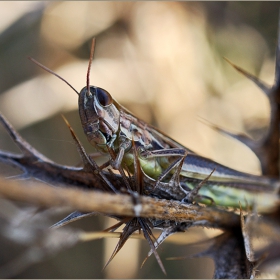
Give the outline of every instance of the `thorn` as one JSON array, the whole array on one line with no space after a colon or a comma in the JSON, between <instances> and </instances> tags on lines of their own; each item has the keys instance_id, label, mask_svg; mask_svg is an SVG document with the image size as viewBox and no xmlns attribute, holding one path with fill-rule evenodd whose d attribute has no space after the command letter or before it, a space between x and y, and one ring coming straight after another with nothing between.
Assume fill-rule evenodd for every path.
<instances>
[{"instance_id":1,"label":"thorn","mask_svg":"<svg viewBox=\"0 0 280 280\"><path fill-rule=\"evenodd\" d=\"M19 134L12 126L8 121L2 114L0 111L0 121L3 125L6 130L12 139L15 143L20 149L25 156L33 157L37 159L39 159L46 162L50 162L50 160L40 153L27 142L22 138Z\"/></svg>"},{"instance_id":2,"label":"thorn","mask_svg":"<svg viewBox=\"0 0 280 280\"><path fill-rule=\"evenodd\" d=\"M144 264L150 255L153 253L162 271L165 275L167 275L166 271L162 262L156 250L157 249L159 245L151 230L149 226L146 222L145 219L139 218L138 219L138 220L140 224L143 231L143 233L150 246L151 250L150 249L151 254L146 257L142 263L141 268L142 268ZM155 241L154 243L152 239L152 237Z\"/></svg>"},{"instance_id":3,"label":"thorn","mask_svg":"<svg viewBox=\"0 0 280 280\"><path fill-rule=\"evenodd\" d=\"M183 163L188 153L188 152L186 149L184 152L184 155L176 160L165 169L158 177L156 182L154 186L154 189L156 189L162 180L169 174L171 170L175 169L174 174L176 175L172 176L172 181L170 184L170 186L177 187L180 187L180 182L179 178ZM175 181L175 185L174 183ZM177 183L177 186L176 185Z\"/></svg>"},{"instance_id":4,"label":"thorn","mask_svg":"<svg viewBox=\"0 0 280 280\"><path fill-rule=\"evenodd\" d=\"M86 153L86 152L81 143L77 137L74 131L65 117L62 114L62 117L64 120L69 129L73 139L75 142L79 153L81 157L84 164L84 170L87 171L92 172L96 175L96 171L104 181L105 182L107 187L108 187L115 193L117 193L117 190L115 188L102 172L99 167L94 160L89 157Z\"/></svg>"},{"instance_id":5,"label":"thorn","mask_svg":"<svg viewBox=\"0 0 280 280\"><path fill-rule=\"evenodd\" d=\"M148 254L144 260L141 265L141 269L142 268L147 259L152 255L152 253L156 252L157 249L163 242L165 240L170 236L178 231L177 226L175 225L173 225L169 227L164 229L160 235L155 241L153 245L153 248L151 245L151 249L148 253ZM166 274L165 270L162 271Z\"/></svg>"},{"instance_id":6,"label":"thorn","mask_svg":"<svg viewBox=\"0 0 280 280\"><path fill-rule=\"evenodd\" d=\"M56 229L61 227L78 220L88 216L96 215L96 213L94 212L87 213L83 213L78 211L75 211L73 212L61 220L50 227L50 228L54 228Z\"/></svg>"},{"instance_id":7,"label":"thorn","mask_svg":"<svg viewBox=\"0 0 280 280\"><path fill-rule=\"evenodd\" d=\"M272 87L270 87L258 78L246 71L232 63L231 61L224 57L223 57L227 62L239 72L255 83L267 96L270 96L271 88Z\"/></svg>"},{"instance_id":8,"label":"thorn","mask_svg":"<svg viewBox=\"0 0 280 280\"><path fill-rule=\"evenodd\" d=\"M95 169L99 169L98 167L96 168L93 166L92 162L87 155L85 151L77 137L74 131L70 125L68 121L65 117L64 115L61 115L68 128L69 129L73 139L75 142L79 153L82 159L84 166L85 169L89 171L94 171Z\"/></svg>"},{"instance_id":9,"label":"thorn","mask_svg":"<svg viewBox=\"0 0 280 280\"><path fill-rule=\"evenodd\" d=\"M119 241L114 250L111 256L103 268L103 270L105 269L125 244L131 234L138 229L138 227L135 223L136 219L133 218L126 224L120 236ZM119 223L114 226L119 226L120 223Z\"/></svg>"},{"instance_id":10,"label":"thorn","mask_svg":"<svg viewBox=\"0 0 280 280\"><path fill-rule=\"evenodd\" d=\"M130 220L132 219L126 218L123 219L119 222L115 224L114 225L109 227L109 228L104 229L103 232L114 232L121 226L126 223Z\"/></svg>"},{"instance_id":11,"label":"thorn","mask_svg":"<svg viewBox=\"0 0 280 280\"><path fill-rule=\"evenodd\" d=\"M199 117L199 121L210 127L216 131L224 134L230 137L239 141L245 145L249 148L256 154L259 159L260 157L259 146L261 139L259 141L255 140L252 139L249 135L240 133L238 134L233 133L229 132L210 122L201 117Z\"/></svg>"},{"instance_id":12,"label":"thorn","mask_svg":"<svg viewBox=\"0 0 280 280\"><path fill-rule=\"evenodd\" d=\"M217 125L214 124L207 120L202 117L199 117L199 121L204 124L210 127L216 131L222 133L231 137L237 140L238 140L246 145L248 145L247 142L256 142L247 134L243 134L239 133L239 134L232 133L228 131L225 130Z\"/></svg>"},{"instance_id":13,"label":"thorn","mask_svg":"<svg viewBox=\"0 0 280 280\"><path fill-rule=\"evenodd\" d=\"M190 203L193 202L193 201L198 195L199 190L203 187L204 184L208 181L211 176L215 171L216 169L214 168L208 176L204 179L196 186L195 186L193 190L189 192L188 196L186 197L188 202ZM209 199L213 201L213 199L209 197Z\"/></svg>"}]
</instances>

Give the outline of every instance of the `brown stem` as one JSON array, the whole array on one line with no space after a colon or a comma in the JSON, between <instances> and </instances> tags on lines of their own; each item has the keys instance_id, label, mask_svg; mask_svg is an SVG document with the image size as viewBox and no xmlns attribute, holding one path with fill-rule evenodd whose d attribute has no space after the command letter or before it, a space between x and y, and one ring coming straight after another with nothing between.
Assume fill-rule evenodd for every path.
<instances>
[{"instance_id":1,"label":"brown stem","mask_svg":"<svg viewBox=\"0 0 280 280\"><path fill-rule=\"evenodd\" d=\"M194 222L194 224L216 228L232 228L240 225L239 216L233 213L217 209L213 207L203 207L196 205L188 204L184 204L174 201L152 198L151 197L139 196L140 210L138 203L136 211L134 201L130 195L116 194L112 194L95 191L87 191L71 188L63 188L59 187L55 188L44 184L33 185L25 184L21 181L15 181L2 179L0 182L0 195L6 198L30 203L46 207L53 207L60 206L70 207L77 210L85 212L91 212L95 211L110 215L135 217L137 215L142 217L181 222Z\"/></svg>"}]
</instances>

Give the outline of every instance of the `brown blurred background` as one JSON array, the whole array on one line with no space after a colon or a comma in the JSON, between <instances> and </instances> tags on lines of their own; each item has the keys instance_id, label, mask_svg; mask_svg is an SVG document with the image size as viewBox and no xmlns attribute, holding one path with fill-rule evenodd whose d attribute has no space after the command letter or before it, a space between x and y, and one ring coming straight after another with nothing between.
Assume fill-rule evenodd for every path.
<instances>
[{"instance_id":1,"label":"brown blurred background","mask_svg":"<svg viewBox=\"0 0 280 280\"><path fill-rule=\"evenodd\" d=\"M0 2L0 110L30 143L41 152L56 162L75 166L80 160L68 130L60 116L64 113L89 153L94 149L87 143L81 128L77 110L77 95L64 83L52 75L44 71L28 60L27 56L33 57L63 77L79 91L86 83L86 75L91 39L96 38L96 50L91 72L91 84L105 88L122 104L137 116L158 127L173 138L200 154L242 171L259 174L260 170L259 163L253 153L241 144L214 131L199 120L202 118L233 132L251 132L256 138L267 125L269 116L268 101L259 89L233 69L222 57L227 58L244 69L256 75L269 84L273 82L279 6L279 2L51 2ZM162 273L153 255L140 270L141 263L149 249L146 241L129 240L119 254L106 269L101 271L118 241L108 239L81 244L60 254L48 261L31 267L17 277L24 278L163 278ZM213 272L213 262L208 258L166 261L166 257L181 256L190 256L202 250L202 246L186 246L191 240L191 233L179 234L178 240L161 245L159 252L167 271L168 278L210 278ZM113 222L101 217L92 217L70 225L87 230L102 230ZM0 127L0 149L17 151L5 132ZM190 231L197 235L206 236L210 233L201 229Z\"/></svg>"}]
</instances>

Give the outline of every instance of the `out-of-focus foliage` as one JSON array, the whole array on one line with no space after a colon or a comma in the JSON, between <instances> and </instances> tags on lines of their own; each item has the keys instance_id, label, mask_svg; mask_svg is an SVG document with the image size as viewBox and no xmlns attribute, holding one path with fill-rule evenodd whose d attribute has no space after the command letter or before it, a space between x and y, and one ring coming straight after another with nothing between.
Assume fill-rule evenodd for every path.
<instances>
[{"instance_id":1,"label":"out-of-focus foliage","mask_svg":"<svg viewBox=\"0 0 280 280\"><path fill-rule=\"evenodd\" d=\"M267 82L272 83L274 71L274 56L279 6L277 2L89 2L16 2L17 8L14 2L0 2L0 110L33 146L47 156L59 163L75 165L80 160L60 114L64 113L89 153L93 151L83 136L77 111L77 95L60 80L31 63L26 57L33 57L63 77L79 91L85 84L91 37L96 37L96 50L91 73L91 84L105 88L121 103L136 115L155 125L178 141L200 154L240 170L255 173L259 173L259 164L254 155L247 148L215 132L200 122L200 117L234 132L244 132L248 129L262 129L268 123L269 107L266 98L253 84L235 71L223 60L223 56ZM140 265L148 250L148 245L143 241L129 240L114 261L102 272L102 267L110 257L117 240L107 239L77 246L59 254L50 261L33 266L17 277L110 278L162 278L162 274L154 259L150 258L141 270ZM159 250L169 278L211 277L213 261L207 258L178 261L163 261L168 256L189 256L197 253L202 248L188 247L180 242L163 244ZM109 226L111 221L95 216L73 224L72 226L90 230L103 229ZM7 135L1 132L0 149L14 149ZM1 263L10 258L2 245Z\"/></svg>"}]
</instances>

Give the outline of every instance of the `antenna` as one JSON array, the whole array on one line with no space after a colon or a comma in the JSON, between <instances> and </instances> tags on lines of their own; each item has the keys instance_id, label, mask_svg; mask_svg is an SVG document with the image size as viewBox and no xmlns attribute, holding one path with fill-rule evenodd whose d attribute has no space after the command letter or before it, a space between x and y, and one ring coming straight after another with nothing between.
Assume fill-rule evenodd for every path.
<instances>
[{"instance_id":1,"label":"antenna","mask_svg":"<svg viewBox=\"0 0 280 280\"><path fill-rule=\"evenodd\" d=\"M53 71L48 68L40 63L34 59L30 57L27 58L32 61L32 62L36 64L43 69L48 72L52 74L60 79L64 82L79 95L79 92L68 82L63 78L57 74Z\"/></svg>"},{"instance_id":2,"label":"antenna","mask_svg":"<svg viewBox=\"0 0 280 280\"><path fill-rule=\"evenodd\" d=\"M92 41L90 54L89 65L88 63L87 78L86 82L87 88L87 96L90 96L91 95L90 88L90 74L91 66L94 54L95 46L95 38L93 38Z\"/></svg>"}]
</instances>

